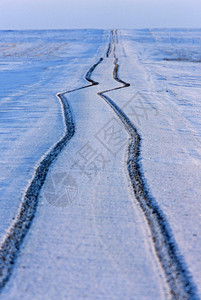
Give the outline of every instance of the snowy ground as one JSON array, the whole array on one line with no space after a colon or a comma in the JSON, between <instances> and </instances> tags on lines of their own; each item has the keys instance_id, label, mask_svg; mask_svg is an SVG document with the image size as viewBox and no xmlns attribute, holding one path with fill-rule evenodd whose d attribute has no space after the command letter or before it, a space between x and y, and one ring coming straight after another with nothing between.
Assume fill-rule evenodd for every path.
<instances>
[{"instance_id":1,"label":"snowy ground","mask_svg":"<svg viewBox=\"0 0 201 300\"><path fill-rule=\"evenodd\" d=\"M160 233L153 238L153 229L134 194L127 169L128 144L129 136L114 110L96 93L122 86L114 77L115 57L119 60L119 78L131 86L106 93L131 120L141 137L141 166L148 191L164 215L181 263L187 277L185 284L189 284L193 292L188 299L201 298L201 260L200 251L201 211L200 207L201 193L201 118L201 84L201 30L122 30L112 36L109 31L94 30L62 31L0 32L0 138L1 142L0 177L0 209L1 215L0 237L2 241L15 218L27 187L31 182L35 169L49 149L59 141L65 129L61 104L55 94L90 85L84 77L92 66L103 59L93 70L90 78L99 84L75 91L64 95L71 108L75 124L75 134L58 156L56 161L50 166L29 231L23 240L11 273L8 262L0 260L9 274L1 295L3 299L167 299L184 299L184 287L179 283L173 288L166 273L170 270L167 261L164 266L158 256L165 251L165 245L160 245L160 251L156 252L156 246L160 239ZM177 291L177 296L171 295L173 290ZM172 266L177 268L177 262Z\"/></svg>"}]
</instances>

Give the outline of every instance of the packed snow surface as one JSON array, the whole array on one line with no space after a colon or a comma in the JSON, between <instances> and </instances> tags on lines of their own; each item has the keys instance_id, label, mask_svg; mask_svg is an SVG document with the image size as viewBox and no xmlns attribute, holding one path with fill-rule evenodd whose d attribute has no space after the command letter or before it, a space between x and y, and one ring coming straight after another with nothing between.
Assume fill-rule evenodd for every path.
<instances>
[{"instance_id":1,"label":"packed snow surface","mask_svg":"<svg viewBox=\"0 0 201 300\"><path fill-rule=\"evenodd\" d=\"M1 299L176 299L201 299L201 205L201 34L201 30L180 29L142 30L120 30L116 31L98 30L4 31L0 31L0 220L1 257L2 283ZM36 179L39 187L35 197L30 191ZM47 160L47 165L44 177L40 174ZM74 131L65 141L72 124ZM20 218L26 227L16 225Z\"/></svg>"}]
</instances>

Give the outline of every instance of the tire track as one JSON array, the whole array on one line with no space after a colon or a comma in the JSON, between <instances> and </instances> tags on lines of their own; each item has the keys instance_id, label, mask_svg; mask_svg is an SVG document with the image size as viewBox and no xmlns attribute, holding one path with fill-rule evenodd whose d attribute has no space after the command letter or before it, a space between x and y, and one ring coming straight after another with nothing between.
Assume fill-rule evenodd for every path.
<instances>
[{"instance_id":1,"label":"tire track","mask_svg":"<svg viewBox=\"0 0 201 300\"><path fill-rule=\"evenodd\" d=\"M123 85L122 86L106 90L98 93L110 106L119 118L130 136L129 140L127 166L132 187L136 198L141 208L149 226L152 237L152 241L155 248L156 254L164 271L166 279L172 299L197 299L194 285L180 255L171 231L164 215L148 190L143 176L142 167L140 161L140 152L141 138L136 128L124 112L120 109L116 103L104 94L112 91L122 89L131 85L120 79L118 74L119 68L118 59L116 56L116 46L118 43L118 38L117 31L112 30L110 40L106 54L106 58L110 56L113 48L114 63L113 76L114 80ZM61 103L65 124L65 134L53 148L44 156L36 170L32 180L22 200L19 211L6 236L0 247L0 289L2 290L12 273L13 267L20 249L20 247L30 227L33 219L35 215L38 203L38 197L41 189L45 181L49 168L63 149L73 136L75 132L75 124L70 106L64 94L73 92L99 84L99 83L91 79L92 74L95 69L103 60L101 57L98 62L92 66L86 74L85 79L91 84L81 87L56 94Z\"/></svg>"},{"instance_id":2,"label":"tire track","mask_svg":"<svg viewBox=\"0 0 201 300\"><path fill-rule=\"evenodd\" d=\"M122 84L120 87L105 90L98 93L98 95L106 101L121 121L129 135L127 166L129 176L133 191L134 191L135 197L139 204L148 224L151 234L153 243L157 257L164 272L170 295L172 299L178 300L189 299L189 300L198 299L196 292L196 288L188 271L184 261L180 254L171 230L169 225L165 216L154 199L151 195L146 185L146 181L143 175L142 167L140 161L140 156L141 138L136 128L125 113L118 106L114 101L104 94L117 90L128 87L130 84L120 79L118 74L119 68L118 59L116 56L116 44L118 44L117 31L113 32L113 49L114 63L113 76L114 80Z\"/></svg>"},{"instance_id":3,"label":"tire track","mask_svg":"<svg viewBox=\"0 0 201 300\"><path fill-rule=\"evenodd\" d=\"M46 179L48 171L50 167L54 162L63 149L71 139L75 132L75 123L70 105L64 95L73 92L100 84L92 79L91 78L92 74L97 66L102 62L103 58L100 58L98 62L93 65L86 74L85 79L91 84L78 88L58 93L57 96L61 104L65 127L65 132L63 136L48 152L41 160L37 168L21 202L18 212L7 233L4 239L1 244L0 249L0 293L10 278L16 260L22 243L27 233L31 226L34 216L35 216L39 199L39 195L42 187Z\"/></svg>"},{"instance_id":4,"label":"tire track","mask_svg":"<svg viewBox=\"0 0 201 300\"><path fill-rule=\"evenodd\" d=\"M111 53L111 49L113 36L114 35L113 30L110 32L109 43L108 48L106 54L107 59Z\"/></svg>"}]
</instances>

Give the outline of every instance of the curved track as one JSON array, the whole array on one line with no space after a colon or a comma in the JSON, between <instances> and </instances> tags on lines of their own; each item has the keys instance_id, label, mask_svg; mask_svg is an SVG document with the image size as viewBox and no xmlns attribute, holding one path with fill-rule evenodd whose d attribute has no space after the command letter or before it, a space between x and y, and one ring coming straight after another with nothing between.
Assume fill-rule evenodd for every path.
<instances>
[{"instance_id":1,"label":"curved track","mask_svg":"<svg viewBox=\"0 0 201 300\"><path fill-rule=\"evenodd\" d=\"M107 96L105 94L116 90L129 87L131 85L119 78L118 72L119 68L118 59L116 56L116 46L118 42L117 31L113 31L113 47L114 65L113 76L114 80L122 84L122 86L115 88L102 91L97 94L106 101L118 117L124 126L130 137L129 139L128 152L127 167L133 191L134 191L135 197L139 204L148 224L150 230L155 251L165 275L170 294L172 299L198 299L196 293L196 289L193 283L183 260L178 250L172 233L165 216L152 196L146 186L145 180L143 176L142 167L140 161L140 154L141 138L136 128L125 113L121 110L115 102Z\"/></svg>"},{"instance_id":2,"label":"curved track","mask_svg":"<svg viewBox=\"0 0 201 300\"><path fill-rule=\"evenodd\" d=\"M128 117L118 106L115 102L106 95L106 93L129 87L130 84L120 79L118 74L119 68L118 59L116 56L116 47L118 43L117 31L112 31L108 48L105 57L109 57L113 52L114 60L113 79L122 85L121 86L99 92L98 95L106 101L121 121L129 136L127 167L130 180L133 191L147 222L152 238L152 242L156 251L156 255L164 272L170 294L173 299L197 299L194 285L177 248L176 243L165 216L154 199L146 186L146 182L143 176L142 167L140 161L140 152L141 138L135 126ZM36 212L39 193L45 181L49 168L63 149L73 136L75 131L75 122L74 122L71 109L64 95L75 91L90 87L99 83L91 79L92 74L96 67L102 62L103 58L100 58L98 62L92 66L86 74L85 78L90 84L79 88L56 94L61 103L65 122L65 134L51 150L44 156L36 170L32 180L22 200L19 211L2 244L0 250L0 288L2 289L9 279L21 245L30 227Z\"/></svg>"},{"instance_id":3,"label":"curved track","mask_svg":"<svg viewBox=\"0 0 201 300\"><path fill-rule=\"evenodd\" d=\"M99 61L90 68L85 77L85 79L91 84L78 88L58 93L57 96L60 100L64 119L65 128L65 132L63 136L49 151L41 160L26 191L21 203L18 213L15 219L11 225L0 247L0 291L4 287L6 283L9 279L21 245L31 225L37 209L39 194L44 183L46 179L47 174L50 167L56 159L63 149L73 136L75 132L75 122L73 119L71 108L67 100L64 95L65 94L77 91L81 89L88 88L99 84L99 83L91 79L92 74L96 67L102 62L103 58L100 58Z\"/></svg>"}]
</instances>

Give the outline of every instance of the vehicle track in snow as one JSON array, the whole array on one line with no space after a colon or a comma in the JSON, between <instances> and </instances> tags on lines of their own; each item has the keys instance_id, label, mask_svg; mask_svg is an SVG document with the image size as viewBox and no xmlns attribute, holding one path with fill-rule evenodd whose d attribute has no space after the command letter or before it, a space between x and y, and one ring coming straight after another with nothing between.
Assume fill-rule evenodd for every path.
<instances>
[{"instance_id":1,"label":"vehicle track in snow","mask_svg":"<svg viewBox=\"0 0 201 300\"><path fill-rule=\"evenodd\" d=\"M113 75L114 80L122 84L122 86L102 91L97 94L106 101L113 110L122 123L129 135L127 166L129 176L132 188L136 199L139 204L148 224L156 254L164 273L168 287L171 299L180 300L188 299L190 300L199 299L196 292L196 288L193 282L183 259L180 254L172 233L166 218L155 200L152 196L146 185L146 181L143 175L142 167L140 161L140 157L141 137L137 130L137 129L124 112L112 99L105 95L106 93L129 87L131 85L121 79L118 74L119 68L118 59L116 56L116 46L118 43L117 31L112 31L112 43L108 56L112 52L111 49L113 45L114 64Z\"/></svg>"},{"instance_id":2,"label":"vehicle track in snow","mask_svg":"<svg viewBox=\"0 0 201 300\"><path fill-rule=\"evenodd\" d=\"M102 62L103 58L100 58L89 70L84 78L91 84L74 89L58 93L57 96L61 104L65 127L65 131L63 136L41 159L35 171L32 179L26 190L25 194L22 200L17 214L0 246L0 293L10 277L22 243L27 233L31 226L33 218L35 216L39 199L39 195L47 176L48 171L50 167L73 136L75 132L75 123L70 105L64 95L76 91L100 84L92 79L91 78L92 74L96 67Z\"/></svg>"},{"instance_id":3,"label":"vehicle track in snow","mask_svg":"<svg viewBox=\"0 0 201 300\"><path fill-rule=\"evenodd\" d=\"M106 101L121 121L129 135L127 167L132 187L136 198L147 221L151 233L152 239L156 254L164 272L172 299L199 299L196 295L195 288L177 248L175 241L165 216L147 188L143 175L142 168L140 161L140 154L141 138L136 128L127 116L112 99L105 95L106 93L125 88L131 85L120 79L118 74L119 68L118 59L116 56L116 46L118 43L118 38L117 31L112 31L106 55L108 58L113 52L114 60L113 79L122 85L121 86L103 91L97 94ZM56 94L61 103L65 124L65 134L42 159L38 166L22 200L20 208L17 215L0 247L0 289L1 291L10 277L22 243L30 227L36 212L39 198L39 194L44 183L49 169L63 149L73 136L75 131L75 124L70 106L64 95L73 92L100 84L91 79L92 74L95 69L103 60L101 57L98 62L92 66L86 74L85 79L91 84Z\"/></svg>"}]
</instances>

